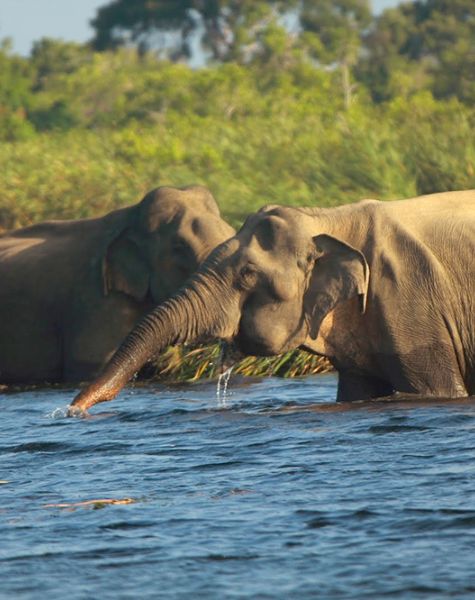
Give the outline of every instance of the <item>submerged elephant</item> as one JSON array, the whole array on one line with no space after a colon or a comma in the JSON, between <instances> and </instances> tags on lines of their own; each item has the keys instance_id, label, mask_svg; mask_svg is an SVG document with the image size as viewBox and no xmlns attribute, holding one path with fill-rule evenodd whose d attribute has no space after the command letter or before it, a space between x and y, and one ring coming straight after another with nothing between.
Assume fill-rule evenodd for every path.
<instances>
[{"instance_id":1,"label":"submerged elephant","mask_svg":"<svg viewBox=\"0 0 475 600\"><path fill-rule=\"evenodd\" d=\"M210 337L231 340L243 354L275 355L297 347L328 357L339 373L337 401L349 401L387 396L396 391L431 396L460 397L475 393L475 191L462 191L389 202L371 200L329 209L317 209L268 206L250 216L237 235L218 247L179 293L149 313L126 339L100 376L75 398L71 411L85 411L95 403L112 399L150 355L168 344Z\"/></svg>"},{"instance_id":2,"label":"submerged elephant","mask_svg":"<svg viewBox=\"0 0 475 600\"><path fill-rule=\"evenodd\" d=\"M214 198L206 188L197 185L184 188L161 187L151 191L136 205L114 211L100 218L69 221L51 221L0 235L0 383L21 383L77 381L93 377L108 360L137 321L154 306L171 296L217 245L234 235L234 231L221 217Z\"/></svg>"}]
</instances>

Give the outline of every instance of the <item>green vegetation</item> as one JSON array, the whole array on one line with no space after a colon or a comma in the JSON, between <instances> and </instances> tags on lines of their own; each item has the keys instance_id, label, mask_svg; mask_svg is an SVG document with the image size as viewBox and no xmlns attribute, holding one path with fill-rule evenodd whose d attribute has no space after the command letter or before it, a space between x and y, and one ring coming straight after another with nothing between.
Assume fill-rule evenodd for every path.
<instances>
[{"instance_id":1,"label":"green vegetation","mask_svg":"<svg viewBox=\"0 0 475 600\"><path fill-rule=\"evenodd\" d=\"M321 71L306 63L276 69L251 67L230 63L194 70L187 66L140 56L134 50L94 53L77 47L78 57L51 74L44 67L39 77L35 68L39 53L27 61L11 55L4 49L0 59L10 67L0 72L13 89L2 92L0 161L2 176L2 197L0 205L0 228L17 227L48 218L76 218L99 214L140 199L147 190L162 184L204 183L210 187L221 205L224 215L236 226L247 213L268 202L302 205L331 205L366 197L391 198L475 186L475 143L473 133L475 110L457 99L437 100L425 90L376 105L362 86L346 111L337 73ZM68 49L56 42L58 53Z\"/></svg>"},{"instance_id":2,"label":"green vegetation","mask_svg":"<svg viewBox=\"0 0 475 600\"><path fill-rule=\"evenodd\" d=\"M140 379L169 380L178 381L217 377L220 372L220 347L218 343L208 346L187 347L189 346L170 347L163 353L144 367L140 375ZM256 377L272 375L284 377L289 377L309 375L327 372L331 370L331 365L322 358L303 351L294 350L280 356L256 358L257 357L247 357L236 364L232 371L234 375L254 376Z\"/></svg>"},{"instance_id":3,"label":"green vegetation","mask_svg":"<svg viewBox=\"0 0 475 600\"><path fill-rule=\"evenodd\" d=\"M238 227L246 214L267 203L329 206L368 197L387 199L475 186L475 68L475 11L472 0L430 0L406 3L372 20L366 0L284 2L275 0L197 2L137 1L131 14L124 0L114 0L99 11L94 22L96 33L92 46L43 39L36 43L29 58L15 56L6 40L0 47L0 170L1 174L0 231L51 218L67 219L98 215L139 200L146 191L159 185L201 183L211 188L229 222ZM181 378L212 374L217 348L171 350L155 369ZM321 364L294 354L242 365L243 372L293 374L319 369ZM197 69L173 60L191 55L192 33L201 32L208 61ZM174 47L153 47L154 34L175 31ZM299 25L292 30L284 25L290 14ZM208 13L188 10L207 6Z\"/></svg>"}]
</instances>

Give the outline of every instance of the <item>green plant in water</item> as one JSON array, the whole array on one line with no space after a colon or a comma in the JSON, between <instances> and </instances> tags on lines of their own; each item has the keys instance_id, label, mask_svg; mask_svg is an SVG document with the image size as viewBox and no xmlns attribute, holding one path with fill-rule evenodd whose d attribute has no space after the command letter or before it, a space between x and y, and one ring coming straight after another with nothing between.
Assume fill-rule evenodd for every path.
<instances>
[{"instance_id":1,"label":"green plant in water","mask_svg":"<svg viewBox=\"0 0 475 600\"><path fill-rule=\"evenodd\" d=\"M201 379L218 377L220 368L220 345L216 343L211 345L202 345L193 347L185 346L170 347L159 356L152 360L141 372L140 378L157 381L195 381ZM294 377L328 372L332 370L330 363L324 358L310 354L301 350L292 350L282 355L271 357L257 357L249 356L241 360L234 366L233 373L246 376L261 377L267 376Z\"/></svg>"}]
</instances>

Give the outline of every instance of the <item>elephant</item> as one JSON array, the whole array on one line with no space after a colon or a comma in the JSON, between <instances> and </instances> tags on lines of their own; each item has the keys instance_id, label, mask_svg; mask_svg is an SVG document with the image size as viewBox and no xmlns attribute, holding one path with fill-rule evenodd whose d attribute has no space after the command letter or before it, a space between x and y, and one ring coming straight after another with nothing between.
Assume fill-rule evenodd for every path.
<instances>
[{"instance_id":1,"label":"elephant","mask_svg":"<svg viewBox=\"0 0 475 600\"><path fill-rule=\"evenodd\" d=\"M121 342L142 316L174 294L211 251L215 247L235 234L235 230L221 218L218 206L210 191L201 185L179 188L163 186L152 190L137 204L116 210L98 218L64 221L48 221L0 235L0 384L24 384L86 381L94 377L109 360Z\"/></svg>"},{"instance_id":2,"label":"elephant","mask_svg":"<svg viewBox=\"0 0 475 600\"><path fill-rule=\"evenodd\" d=\"M71 405L72 413L86 413L93 404L112 399L152 353L169 344L205 338L219 338L245 355L276 355L298 347L328 358L338 372L337 401L348 402L386 397L399 393L427 397L457 398L475 394L475 272L473 264L475 253L475 190L440 193L394 201L366 200L330 208L296 208L271 204L249 216L236 235L217 247L177 294L149 312L127 337L102 373L78 394Z\"/></svg>"}]
</instances>

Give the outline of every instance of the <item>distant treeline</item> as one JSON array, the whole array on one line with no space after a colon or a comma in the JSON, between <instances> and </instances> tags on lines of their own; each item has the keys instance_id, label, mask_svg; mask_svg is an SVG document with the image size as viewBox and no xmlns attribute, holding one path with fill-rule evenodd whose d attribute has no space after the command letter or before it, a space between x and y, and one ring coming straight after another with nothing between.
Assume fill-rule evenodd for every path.
<instances>
[{"instance_id":1,"label":"distant treeline","mask_svg":"<svg viewBox=\"0 0 475 600\"><path fill-rule=\"evenodd\" d=\"M134 2L135 13L127 14L125 0L114 0L97 13L94 44L82 45L46 39L36 42L28 59L13 54L6 40L0 50L0 168L1 175L0 228L12 228L49 218L74 218L96 215L138 200L148 189L163 184L203 183L212 189L226 217L236 226L247 213L268 202L302 205L332 205L365 197L394 198L445 190L475 187L475 34L475 9L472 0L413 2L371 18L365 1L325 2L230 2L196 3L215 7L218 13L192 14L209 43L207 65L196 69L182 62L193 26L184 27L191 13L179 8L192 3ZM151 49L152 32L169 27L178 31L179 49ZM278 19L299 5L297 32L283 26ZM234 34L219 42L220 14L225 15ZM154 10L155 19L142 11ZM165 12L173 6L179 13Z\"/></svg>"}]
</instances>

